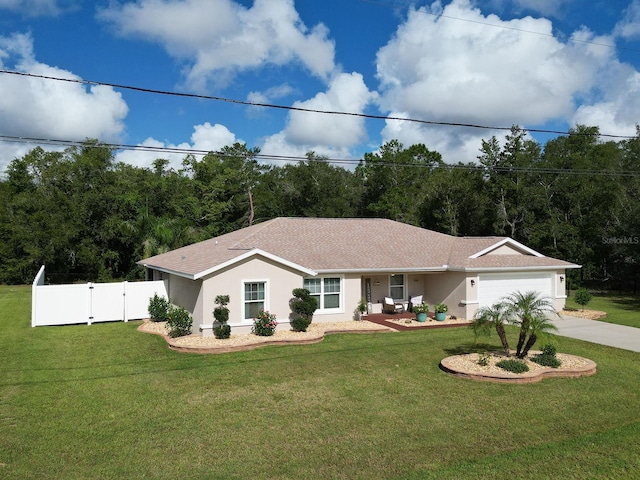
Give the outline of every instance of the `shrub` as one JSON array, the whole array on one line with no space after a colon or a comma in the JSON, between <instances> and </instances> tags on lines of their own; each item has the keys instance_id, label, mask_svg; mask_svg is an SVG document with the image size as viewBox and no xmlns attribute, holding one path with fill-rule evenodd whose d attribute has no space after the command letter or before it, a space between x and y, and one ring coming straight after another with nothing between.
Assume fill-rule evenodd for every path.
<instances>
[{"instance_id":1,"label":"shrub","mask_svg":"<svg viewBox=\"0 0 640 480\"><path fill-rule=\"evenodd\" d=\"M221 325L214 328L214 334L215 338L220 339L226 339L230 338L231 332L231 326L227 325Z\"/></svg>"},{"instance_id":2,"label":"shrub","mask_svg":"<svg viewBox=\"0 0 640 480\"><path fill-rule=\"evenodd\" d=\"M267 311L261 310L257 316L254 320L254 324L251 332L259 336L272 336L274 333L277 326L277 323L275 314L272 314Z\"/></svg>"},{"instance_id":3,"label":"shrub","mask_svg":"<svg viewBox=\"0 0 640 480\"><path fill-rule=\"evenodd\" d=\"M583 311L585 309L584 308L589 302L593 297L593 295L585 288L581 288L576 291L575 296L575 302L582 306Z\"/></svg>"},{"instance_id":4,"label":"shrub","mask_svg":"<svg viewBox=\"0 0 640 480\"><path fill-rule=\"evenodd\" d=\"M490 363L489 362L491 356L488 352L484 352L479 355L479 358L477 362L480 366L486 366Z\"/></svg>"},{"instance_id":5,"label":"shrub","mask_svg":"<svg viewBox=\"0 0 640 480\"><path fill-rule=\"evenodd\" d=\"M306 332L311 322L312 321L307 318L303 317L296 317L291 320L291 326L294 332Z\"/></svg>"},{"instance_id":6,"label":"shrub","mask_svg":"<svg viewBox=\"0 0 640 480\"><path fill-rule=\"evenodd\" d=\"M307 318L311 324L312 317L318 306L317 299L310 295L310 290L303 288L297 288L292 290L293 297L290 301L290 307L292 311L300 316Z\"/></svg>"},{"instance_id":7,"label":"shrub","mask_svg":"<svg viewBox=\"0 0 640 480\"><path fill-rule=\"evenodd\" d=\"M150 317L151 321L156 322L163 322L167 321L168 315L170 308L170 302L165 298L156 294L149 300L148 310Z\"/></svg>"},{"instance_id":8,"label":"shrub","mask_svg":"<svg viewBox=\"0 0 640 480\"><path fill-rule=\"evenodd\" d=\"M561 364L560 360L556 356L556 349L552 344L548 344L543 347L542 353L533 357L531 360L543 366L547 366L553 368L558 368Z\"/></svg>"},{"instance_id":9,"label":"shrub","mask_svg":"<svg viewBox=\"0 0 640 480\"><path fill-rule=\"evenodd\" d=\"M513 373L524 373L529 371L529 367L523 362L519 360L511 359L505 359L507 360L502 360L496 363L496 366Z\"/></svg>"},{"instance_id":10,"label":"shrub","mask_svg":"<svg viewBox=\"0 0 640 480\"><path fill-rule=\"evenodd\" d=\"M215 302L218 306L214 309L213 314L215 319L220 325L214 327L214 336L218 339L226 339L230 338L231 331L231 327L225 323L229 320L229 310L227 307L230 298L229 295L219 295L215 297Z\"/></svg>"},{"instance_id":11,"label":"shrub","mask_svg":"<svg viewBox=\"0 0 640 480\"><path fill-rule=\"evenodd\" d=\"M189 335L191 331L193 320L187 310L182 307L171 307L168 314L167 324L170 330L168 335L173 338Z\"/></svg>"}]
</instances>

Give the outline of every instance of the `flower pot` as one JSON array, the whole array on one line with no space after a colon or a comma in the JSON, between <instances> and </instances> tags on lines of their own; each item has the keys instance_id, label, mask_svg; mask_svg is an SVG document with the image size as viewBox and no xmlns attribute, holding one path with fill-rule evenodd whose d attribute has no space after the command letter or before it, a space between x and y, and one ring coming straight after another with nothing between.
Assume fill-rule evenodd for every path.
<instances>
[{"instance_id":1,"label":"flower pot","mask_svg":"<svg viewBox=\"0 0 640 480\"><path fill-rule=\"evenodd\" d=\"M427 313L417 313L416 315L418 323L419 322L426 322L427 317Z\"/></svg>"},{"instance_id":2,"label":"flower pot","mask_svg":"<svg viewBox=\"0 0 640 480\"><path fill-rule=\"evenodd\" d=\"M439 321L444 321L446 318L446 312L436 312L435 315L436 320Z\"/></svg>"}]
</instances>

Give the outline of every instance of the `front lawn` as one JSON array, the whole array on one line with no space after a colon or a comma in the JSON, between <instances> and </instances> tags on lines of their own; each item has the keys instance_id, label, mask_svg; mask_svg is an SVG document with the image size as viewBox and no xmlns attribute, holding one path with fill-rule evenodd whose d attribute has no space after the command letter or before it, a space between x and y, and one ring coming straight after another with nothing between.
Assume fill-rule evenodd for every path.
<instances>
[{"instance_id":1,"label":"front lawn","mask_svg":"<svg viewBox=\"0 0 640 480\"><path fill-rule=\"evenodd\" d=\"M587 357L598 363L597 375L574 379L550 378L532 385L508 385L477 382L456 378L441 371L437 365L443 357L472 349L500 348L497 337L481 338L487 345L474 346L472 333L466 327L393 333L332 335L315 345L267 347L247 352L219 355L193 355L169 351L162 337L136 332L139 322L30 328L30 288L0 286L0 477L11 479L48 478L99 479L108 478L335 479L586 478L631 479L640 469L640 354L559 337L553 339L559 351ZM515 328L509 331L515 344Z\"/></svg>"},{"instance_id":2,"label":"front lawn","mask_svg":"<svg viewBox=\"0 0 640 480\"><path fill-rule=\"evenodd\" d=\"M602 294L596 292L591 300L585 308L591 310L605 311L608 315L604 318L600 319L601 321L640 328L640 296L626 295ZM583 308L575 302L574 298L575 292L572 292L572 294L567 300L567 307L578 309Z\"/></svg>"}]
</instances>

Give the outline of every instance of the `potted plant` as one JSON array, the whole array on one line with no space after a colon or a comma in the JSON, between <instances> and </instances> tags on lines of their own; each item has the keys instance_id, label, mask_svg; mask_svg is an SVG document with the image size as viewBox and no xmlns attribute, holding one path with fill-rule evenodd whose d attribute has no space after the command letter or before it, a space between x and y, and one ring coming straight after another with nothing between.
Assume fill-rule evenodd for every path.
<instances>
[{"instance_id":1,"label":"potted plant","mask_svg":"<svg viewBox=\"0 0 640 480\"><path fill-rule=\"evenodd\" d=\"M448 310L448 306L447 305L443 303L439 303L434 307L435 315L437 321L444 321L446 318L446 314Z\"/></svg>"},{"instance_id":2,"label":"potted plant","mask_svg":"<svg viewBox=\"0 0 640 480\"><path fill-rule=\"evenodd\" d=\"M425 322L427 318L428 310L429 312L428 304L424 303L420 303L422 304L414 305L413 307L413 311L416 315L416 318L418 322Z\"/></svg>"},{"instance_id":3,"label":"potted plant","mask_svg":"<svg viewBox=\"0 0 640 480\"><path fill-rule=\"evenodd\" d=\"M358 304L358 305L357 309L359 313L359 317L360 319L366 315L367 308L367 304L364 298L363 299L362 298Z\"/></svg>"}]
</instances>

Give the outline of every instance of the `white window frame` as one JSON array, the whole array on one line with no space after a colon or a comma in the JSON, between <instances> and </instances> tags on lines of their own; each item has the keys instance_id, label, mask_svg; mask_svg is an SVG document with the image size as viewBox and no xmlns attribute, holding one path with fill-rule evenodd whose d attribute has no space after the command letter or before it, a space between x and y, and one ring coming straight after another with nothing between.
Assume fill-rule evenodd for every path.
<instances>
[{"instance_id":1,"label":"white window frame","mask_svg":"<svg viewBox=\"0 0 640 480\"><path fill-rule=\"evenodd\" d=\"M389 275L389 279L388 283L389 287L389 296L394 300L399 301L403 301L407 300L407 274L401 274L395 273L397 274ZM403 280L402 287L403 292L402 297L396 297L392 295L391 290L392 289L391 278L401 276ZM395 285L392 287L396 288L400 287L400 285Z\"/></svg>"},{"instance_id":2,"label":"white window frame","mask_svg":"<svg viewBox=\"0 0 640 480\"><path fill-rule=\"evenodd\" d=\"M252 322L254 318L245 318L245 307L247 302L245 299L245 288L247 284L257 284L261 283L264 284L264 298L263 302L265 311L269 311L270 307L269 302L269 283L268 279L249 279L241 281L241 291L240 298L242 299L240 313L240 319L242 323Z\"/></svg>"},{"instance_id":3,"label":"white window frame","mask_svg":"<svg viewBox=\"0 0 640 480\"><path fill-rule=\"evenodd\" d=\"M320 301L315 314L325 314L344 313L344 304L345 286L344 275L323 275L325 276L307 277L303 280L303 288L307 288L304 285L304 280L320 280ZM338 293L339 299L339 306L332 308L324 308L324 299L325 293L324 288L324 279L335 278L339 279L340 289ZM335 293L336 292L330 292L325 294Z\"/></svg>"}]
</instances>

